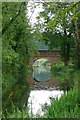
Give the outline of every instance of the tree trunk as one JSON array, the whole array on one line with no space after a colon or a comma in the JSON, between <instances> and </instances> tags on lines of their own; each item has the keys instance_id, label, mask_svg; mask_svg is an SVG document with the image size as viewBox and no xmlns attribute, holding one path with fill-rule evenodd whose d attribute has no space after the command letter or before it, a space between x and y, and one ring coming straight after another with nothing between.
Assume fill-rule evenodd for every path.
<instances>
[{"instance_id":1,"label":"tree trunk","mask_svg":"<svg viewBox=\"0 0 80 120\"><path fill-rule=\"evenodd\" d=\"M64 31L65 40L64 40L62 48L63 52L62 55L63 53L62 57L63 56L64 65L67 66L69 62L70 58L70 44L67 40L67 36L68 38L67 33L65 28Z\"/></svg>"},{"instance_id":2,"label":"tree trunk","mask_svg":"<svg viewBox=\"0 0 80 120\"><path fill-rule=\"evenodd\" d=\"M78 20L75 21L75 29L76 41L76 51L77 59L76 57L77 61L77 67L80 68L80 16L78 14L77 18L78 16ZM80 3L79 3L77 12L80 13Z\"/></svg>"}]
</instances>

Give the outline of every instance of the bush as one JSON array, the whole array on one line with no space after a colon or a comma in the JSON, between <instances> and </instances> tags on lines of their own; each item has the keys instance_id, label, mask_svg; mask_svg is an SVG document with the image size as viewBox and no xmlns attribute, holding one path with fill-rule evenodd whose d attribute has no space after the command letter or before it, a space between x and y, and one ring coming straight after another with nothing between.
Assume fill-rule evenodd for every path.
<instances>
[{"instance_id":1,"label":"bush","mask_svg":"<svg viewBox=\"0 0 80 120\"><path fill-rule=\"evenodd\" d=\"M63 66L65 65L61 62L59 62L55 63L52 67L52 76L57 80L59 80L62 87L66 87L63 89L68 90L66 89L70 90L68 89L73 88L74 85L78 76L79 76L79 69L78 71L74 69L74 65L72 64L67 65L69 66Z\"/></svg>"},{"instance_id":2,"label":"bush","mask_svg":"<svg viewBox=\"0 0 80 120\"><path fill-rule=\"evenodd\" d=\"M64 67L64 63L59 61L59 62L54 63L52 67L52 71L55 72L60 72L63 67Z\"/></svg>"},{"instance_id":3,"label":"bush","mask_svg":"<svg viewBox=\"0 0 80 120\"><path fill-rule=\"evenodd\" d=\"M27 109L22 111L20 111L12 102L12 109L14 109L10 112L9 113L6 109L7 117L8 118L27 118L28 117L28 113ZM2 114L2 118L7 118L3 115L5 114Z\"/></svg>"},{"instance_id":4,"label":"bush","mask_svg":"<svg viewBox=\"0 0 80 120\"><path fill-rule=\"evenodd\" d=\"M51 105L47 107L47 111L44 116L46 118L79 118L79 113L78 98L78 90L76 89L72 90L72 88L67 94L67 95L61 97L59 100L57 98L54 102L53 100Z\"/></svg>"}]
</instances>

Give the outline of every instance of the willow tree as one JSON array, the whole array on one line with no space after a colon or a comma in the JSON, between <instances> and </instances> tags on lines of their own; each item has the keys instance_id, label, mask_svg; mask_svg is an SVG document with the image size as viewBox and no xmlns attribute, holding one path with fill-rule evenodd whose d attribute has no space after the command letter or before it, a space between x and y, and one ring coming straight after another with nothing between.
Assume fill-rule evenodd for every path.
<instances>
[{"instance_id":1,"label":"willow tree","mask_svg":"<svg viewBox=\"0 0 80 120\"><path fill-rule=\"evenodd\" d=\"M31 40L32 40L31 28L28 23L28 19L26 17L27 11L26 4L28 3L24 2L3 2L2 5L2 18L3 16L2 23L2 28L3 42L2 46L3 46L3 82L2 86L3 88L3 96L2 94L3 100L3 111L4 113L7 108L8 112L12 110L12 103L17 107L21 109L23 108L23 107L27 102L29 87L27 80L28 78L29 70L30 72L29 65L29 61L34 52L34 45L33 45Z\"/></svg>"}]
</instances>

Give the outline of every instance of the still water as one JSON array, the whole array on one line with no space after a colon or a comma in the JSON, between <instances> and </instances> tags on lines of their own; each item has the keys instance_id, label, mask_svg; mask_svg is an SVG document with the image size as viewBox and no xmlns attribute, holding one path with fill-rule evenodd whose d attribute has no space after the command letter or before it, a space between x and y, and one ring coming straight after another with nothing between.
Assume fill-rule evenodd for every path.
<instances>
[{"instance_id":1,"label":"still water","mask_svg":"<svg viewBox=\"0 0 80 120\"><path fill-rule=\"evenodd\" d=\"M46 104L49 105L51 104L51 98L55 98L54 99L58 97L58 100L64 93L65 92L58 90L49 91L47 90L31 90L30 95L28 101L29 115L33 114L35 116L40 115L40 116L44 115L44 110L43 112L42 106Z\"/></svg>"},{"instance_id":2,"label":"still water","mask_svg":"<svg viewBox=\"0 0 80 120\"><path fill-rule=\"evenodd\" d=\"M28 101L29 115L37 116L38 115L42 116L44 113L43 109L42 109L45 104L48 105L52 104L51 103L51 98L55 98L54 99L58 97L58 100L61 96L62 95L65 93L62 91L61 91L53 86L52 90L51 90L48 88L47 90L39 89L41 90L36 89L38 90L32 90L30 91L30 95ZM36 80L37 82L41 82L41 83L49 81L51 78L51 63L46 59L43 58L41 59L36 60L33 64L33 75L32 75L35 81ZM47 85L43 86L44 87ZM38 87L40 87L39 85ZM51 89L51 86L50 87ZM54 88L56 89L53 89Z\"/></svg>"},{"instance_id":3,"label":"still water","mask_svg":"<svg viewBox=\"0 0 80 120\"><path fill-rule=\"evenodd\" d=\"M33 77L36 81L43 82L50 80L51 76L51 63L46 59L43 58L41 59L36 60L33 64Z\"/></svg>"}]
</instances>

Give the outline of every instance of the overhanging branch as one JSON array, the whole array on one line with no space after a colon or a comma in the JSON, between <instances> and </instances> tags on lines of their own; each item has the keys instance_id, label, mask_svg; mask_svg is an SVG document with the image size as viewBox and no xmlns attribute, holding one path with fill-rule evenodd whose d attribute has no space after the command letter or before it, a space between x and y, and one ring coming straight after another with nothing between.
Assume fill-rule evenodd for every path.
<instances>
[{"instance_id":1,"label":"overhanging branch","mask_svg":"<svg viewBox=\"0 0 80 120\"><path fill-rule=\"evenodd\" d=\"M15 21L15 19L20 15L21 11L21 8L23 4L24 6L24 2L22 2L20 6L20 8L18 12L19 13L15 15L9 22L10 23L5 24L7 25L3 27L2 30L2 35L6 32L8 28L12 25L13 21Z\"/></svg>"}]
</instances>

